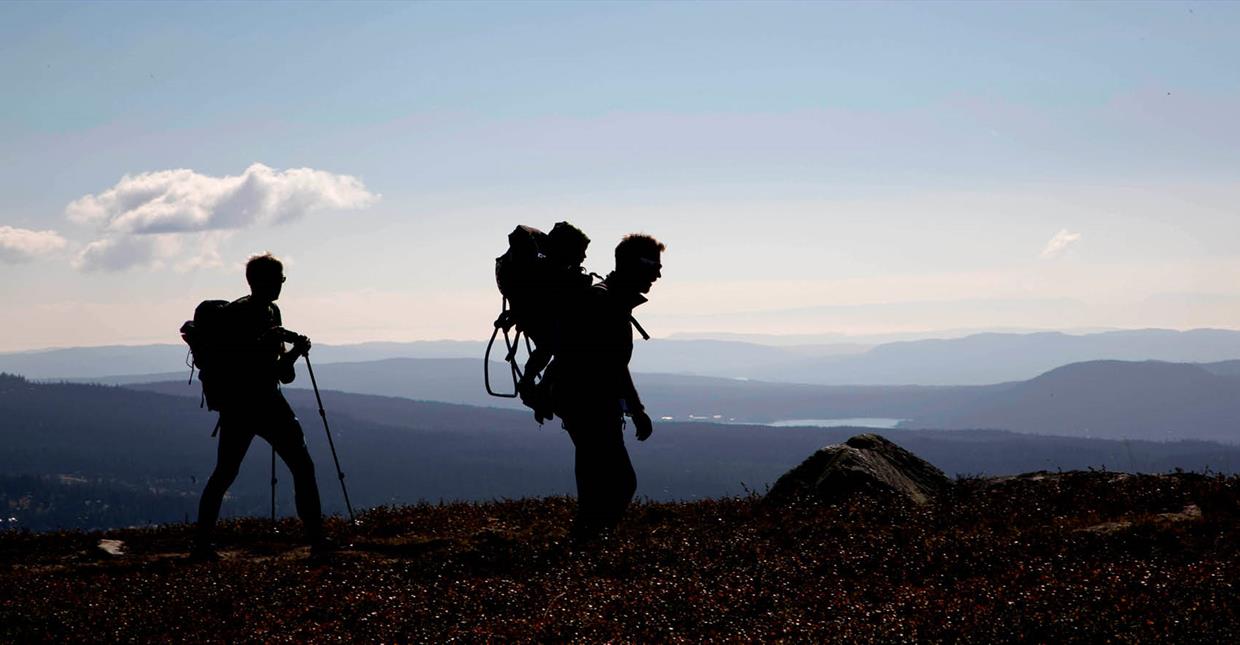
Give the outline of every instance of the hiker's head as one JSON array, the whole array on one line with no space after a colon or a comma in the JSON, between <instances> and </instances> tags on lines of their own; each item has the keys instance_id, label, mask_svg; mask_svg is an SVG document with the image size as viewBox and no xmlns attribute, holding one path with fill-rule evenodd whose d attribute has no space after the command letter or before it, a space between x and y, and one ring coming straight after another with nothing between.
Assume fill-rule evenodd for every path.
<instances>
[{"instance_id":1,"label":"hiker's head","mask_svg":"<svg viewBox=\"0 0 1240 645\"><path fill-rule=\"evenodd\" d=\"M584 261L590 240L583 231L564 220L555 224L548 236L550 242L548 252L552 259L560 263L571 266L578 266Z\"/></svg>"},{"instance_id":2,"label":"hiker's head","mask_svg":"<svg viewBox=\"0 0 1240 645\"><path fill-rule=\"evenodd\" d=\"M615 249L616 273L622 276L624 280L634 285L640 293L647 293L655 281L661 277L661 253L667 248L664 244L647 234L636 233L625 236Z\"/></svg>"},{"instance_id":3,"label":"hiker's head","mask_svg":"<svg viewBox=\"0 0 1240 645\"><path fill-rule=\"evenodd\" d=\"M285 279L282 262L269 252L263 254L251 256L246 265L246 279L250 286L252 296L257 299L268 301L274 301L278 299Z\"/></svg>"}]
</instances>

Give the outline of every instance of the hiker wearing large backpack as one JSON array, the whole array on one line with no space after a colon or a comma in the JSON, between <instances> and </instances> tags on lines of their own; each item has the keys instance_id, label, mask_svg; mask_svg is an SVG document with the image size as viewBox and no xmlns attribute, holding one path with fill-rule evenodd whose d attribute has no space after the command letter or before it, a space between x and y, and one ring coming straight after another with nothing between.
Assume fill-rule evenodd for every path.
<instances>
[{"instance_id":1,"label":"hiker wearing large backpack","mask_svg":"<svg viewBox=\"0 0 1240 645\"><path fill-rule=\"evenodd\" d=\"M287 465L294 480L296 507L314 554L330 550L331 546L323 534L320 498L313 465L299 422L280 390L280 384L289 384L295 379L294 362L311 349L309 338L284 330L277 301L285 279L282 262L269 253L251 257L246 266L246 277L252 294L217 308L208 331L201 326L187 338L202 369L200 375L208 405L219 412L219 440L217 464L204 489L200 502L194 556L209 559L215 557L210 538L226 491L236 478L244 457L255 435L264 438ZM291 349L286 349L285 341L291 342Z\"/></svg>"},{"instance_id":2,"label":"hiker wearing large backpack","mask_svg":"<svg viewBox=\"0 0 1240 645\"><path fill-rule=\"evenodd\" d=\"M661 277L661 254L665 246L649 235L635 234L626 236L615 249L616 268L600 283L582 291L579 299L564 311L561 339L546 376L554 409L574 443L578 506L572 536L579 542L591 540L617 525L636 491L636 477L624 441L625 416L632 420L638 441L646 441L654 430L638 394L628 367L633 351L632 310L644 302L654 282Z\"/></svg>"}]
</instances>

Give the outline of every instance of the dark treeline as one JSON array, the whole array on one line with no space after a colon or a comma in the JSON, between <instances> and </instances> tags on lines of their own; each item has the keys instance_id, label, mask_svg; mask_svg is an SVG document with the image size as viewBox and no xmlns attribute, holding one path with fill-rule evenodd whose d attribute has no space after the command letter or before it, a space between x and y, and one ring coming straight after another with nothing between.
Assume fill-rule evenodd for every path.
<instances>
[{"instance_id":1,"label":"dark treeline","mask_svg":"<svg viewBox=\"0 0 1240 645\"><path fill-rule=\"evenodd\" d=\"M94 529L135 526L190 519L196 502L197 492L162 488L159 482L146 482L146 486L129 482L57 475L0 475L0 529L43 531L65 528Z\"/></svg>"}]
</instances>

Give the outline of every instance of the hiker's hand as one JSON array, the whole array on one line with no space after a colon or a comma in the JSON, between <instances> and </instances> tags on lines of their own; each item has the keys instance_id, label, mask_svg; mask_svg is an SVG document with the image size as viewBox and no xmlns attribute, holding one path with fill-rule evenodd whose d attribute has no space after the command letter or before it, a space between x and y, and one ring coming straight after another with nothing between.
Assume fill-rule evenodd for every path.
<instances>
[{"instance_id":1,"label":"hiker's hand","mask_svg":"<svg viewBox=\"0 0 1240 645\"><path fill-rule=\"evenodd\" d=\"M632 413L631 417L636 431L636 438L640 441L645 441L650 437L653 431L652 421L645 411L643 410Z\"/></svg>"},{"instance_id":2,"label":"hiker's hand","mask_svg":"<svg viewBox=\"0 0 1240 645\"><path fill-rule=\"evenodd\" d=\"M292 351L297 354L304 355L310 351L311 345L310 339L306 336L302 335L298 335L296 339L293 342Z\"/></svg>"}]
</instances>

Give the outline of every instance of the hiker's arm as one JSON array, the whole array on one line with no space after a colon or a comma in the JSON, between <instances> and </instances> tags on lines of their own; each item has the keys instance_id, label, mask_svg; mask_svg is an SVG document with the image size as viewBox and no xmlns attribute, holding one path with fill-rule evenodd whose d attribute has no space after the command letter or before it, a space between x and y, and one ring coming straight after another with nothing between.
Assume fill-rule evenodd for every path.
<instances>
[{"instance_id":1,"label":"hiker's arm","mask_svg":"<svg viewBox=\"0 0 1240 645\"><path fill-rule=\"evenodd\" d=\"M636 438L640 441L644 441L650 437L653 431L653 425L640 400L630 371L626 365L624 372L624 381L626 409L633 422L636 433Z\"/></svg>"},{"instance_id":2,"label":"hiker's arm","mask_svg":"<svg viewBox=\"0 0 1240 645\"><path fill-rule=\"evenodd\" d=\"M625 366L623 371L622 380L622 385L627 411L634 414L644 411L644 406L641 401L637 391L629 368Z\"/></svg>"},{"instance_id":3,"label":"hiker's arm","mask_svg":"<svg viewBox=\"0 0 1240 645\"><path fill-rule=\"evenodd\" d=\"M310 340L305 336L298 336L294 342L291 350L283 351L278 361L278 377L281 383L285 384L289 384L294 381L296 376L294 367L297 360L308 352L311 346ZM283 350L283 344L281 346Z\"/></svg>"},{"instance_id":4,"label":"hiker's arm","mask_svg":"<svg viewBox=\"0 0 1240 645\"><path fill-rule=\"evenodd\" d=\"M625 366L620 385L624 390L624 394L625 412L629 413L631 417L636 419L641 413L644 417L646 413L646 407L641 402L641 397L637 396L637 388L632 381L632 372L629 371L629 366Z\"/></svg>"}]
</instances>

